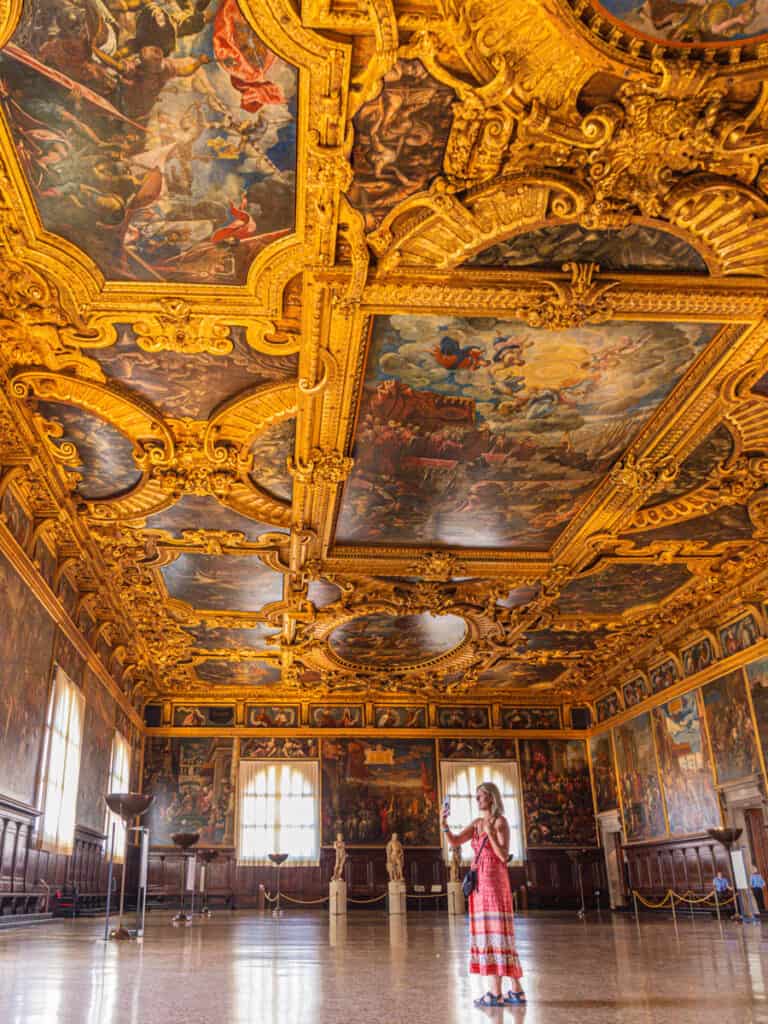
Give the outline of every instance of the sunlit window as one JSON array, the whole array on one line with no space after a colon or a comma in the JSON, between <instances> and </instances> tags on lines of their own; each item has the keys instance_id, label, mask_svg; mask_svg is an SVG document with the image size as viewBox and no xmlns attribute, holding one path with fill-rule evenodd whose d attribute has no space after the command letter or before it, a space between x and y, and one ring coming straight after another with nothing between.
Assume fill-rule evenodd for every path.
<instances>
[{"instance_id":1,"label":"sunlit window","mask_svg":"<svg viewBox=\"0 0 768 1024\"><path fill-rule=\"evenodd\" d=\"M54 678L46 726L45 753L41 785L42 827L41 847L52 853L70 854L74 845L75 819L82 743L84 700L83 694L61 668L57 667Z\"/></svg>"},{"instance_id":2,"label":"sunlit window","mask_svg":"<svg viewBox=\"0 0 768 1024\"><path fill-rule=\"evenodd\" d=\"M510 829L510 852L513 863L522 863L524 856L521 804L521 795L518 766L515 761L460 762L441 761L441 775L443 798L450 798L450 813L448 824L453 832L459 832L471 824L479 815L476 799L477 786L486 781L495 783L501 792L505 813ZM474 854L468 841L462 848L462 860L470 862ZM450 848L444 843L446 858L450 853Z\"/></svg>"},{"instance_id":3,"label":"sunlit window","mask_svg":"<svg viewBox=\"0 0 768 1024\"><path fill-rule=\"evenodd\" d=\"M130 761L131 751L128 742L120 733L116 731L113 740L111 765L107 793L128 793L130 788ZM125 856L127 831L123 819L107 808L106 818L107 852L111 849L112 825L115 824L115 861L121 863Z\"/></svg>"},{"instance_id":4,"label":"sunlit window","mask_svg":"<svg viewBox=\"0 0 768 1024\"><path fill-rule=\"evenodd\" d=\"M316 761L267 761L245 760L240 763L238 798L238 863L252 865L269 864L268 854L273 853L286 853L290 856L285 866L317 864L319 860L319 770Z\"/></svg>"}]
</instances>

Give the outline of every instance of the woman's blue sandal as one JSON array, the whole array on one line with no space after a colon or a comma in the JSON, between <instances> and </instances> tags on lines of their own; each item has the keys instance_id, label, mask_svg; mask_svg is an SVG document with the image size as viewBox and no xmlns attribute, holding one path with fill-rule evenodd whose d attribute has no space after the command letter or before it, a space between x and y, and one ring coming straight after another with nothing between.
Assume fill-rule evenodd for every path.
<instances>
[{"instance_id":1,"label":"woman's blue sandal","mask_svg":"<svg viewBox=\"0 0 768 1024\"><path fill-rule=\"evenodd\" d=\"M500 1007L504 1005L504 999L500 996L495 996L492 992L488 992L480 998L474 1000L474 1004L476 1007L483 1008Z\"/></svg>"},{"instance_id":2,"label":"woman's blue sandal","mask_svg":"<svg viewBox=\"0 0 768 1024\"><path fill-rule=\"evenodd\" d=\"M527 1002L525 994L522 990L516 992L509 990L506 997L502 1002L506 1005L525 1005Z\"/></svg>"}]
</instances>

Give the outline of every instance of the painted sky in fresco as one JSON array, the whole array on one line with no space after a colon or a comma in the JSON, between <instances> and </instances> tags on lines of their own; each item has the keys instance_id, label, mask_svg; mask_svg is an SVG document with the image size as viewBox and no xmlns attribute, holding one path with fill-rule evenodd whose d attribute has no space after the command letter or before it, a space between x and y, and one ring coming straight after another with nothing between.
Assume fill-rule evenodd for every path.
<instances>
[{"instance_id":1,"label":"painted sky in fresco","mask_svg":"<svg viewBox=\"0 0 768 1024\"><path fill-rule=\"evenodd\" d=\"M195 607L216 610L259 611L266 603L280 600L282 596L282 575L269 569L255 556L240 554L236 557L184 553L173 562L161 569L166 586L171 597L188 603Z\"/></svg>"},{"instance_id":2,"label":"painted sky in fresco","mask_svg":"<svg viewBox=\"0 0 768 1024\"><path fill-rule=\"evenodd\" d=\"M283 501L290 502L292 494L292 478L287 468L286 460L294 455L296 428L296 419L290 419L270 426L258 435L251 449L254 461L254 467L251 476L251 480L271 495Z\"/></svg>"},{"instance_id":3,"label":"painted sky in fresco","mask_svg":"<svg viewBox=\"0 0 768 1024\"><path fill-rule=\"evenodd\" d=\"M147 353L137 345L130 327L118 326L117 343L109 348L89 350L88 355L97 360L106 374L134 393L149 401L165 414L180 418L207 419L216 407L243 390L295 378L297 373L298 357L294 355L272 356L257 352L248 345L242 327L231 327L232 352L225 354L198 353L193 355L168 351Z\"/></svg>"},{"instance_id":4,"label":"painted sky in fresco","mask_svg":"<svg viewBox=\"0 0 768 1024\"><path fill-rule=\"evenodd\" d=\"M337 533L340 542L463 545L539 549L548 547L700 351L718 330L714 324L633 323L617 322L562 331L535 330L521 323L491 319L400 315L375 319L354 451L355 466L345 488Z\"/></svg>"},{"instance_id":5,"label":"painted sky in fresco","mask_svg":"<svg viewBox=\"0 0 768 1024\"><path fill-rule=\"evenodd\" d=\"M698 0L694 2L680 2L672 0L595 0L595 6L637 33L675 45L689 45L713 43L727 44L731 40L751 38L768 32L768 3L764 0Z\"/></svg>"},{"instance_id":6,"label":"painted sky in fresco","mask_svg":"<svg viewBox=\"0 0 768 1024\"><path fill-rule=\"evenodd\" d=\"M465 265L471 267L492 267L508 269L545 269L560 270L563 263L570 261L597 262L603 271L626 271L707 273L706 265L700 255L686 242L667 232L636 223L615 231L588 229L576 224L562 224L526 232L490 247L477 254Z\"/></svg>"},{"instance_id":7,"label":"painted sky in fresco","mask_svg":"<svg viewBox=\"0 0 768 1024\"><path fill-rule=\"evenodd\" d=\"M186 494L172 506L147 518L147 528L165 530L179 538L183 531L201 529L242 532L248 541L256 541L260 535L270 532L287 532L277 527L250 519L221 504L215 497Z\"/></svg>"},{"instance_id":8,"label":"painted sky in fresco","mask_svg":"<svg viewBox=\"0 0 768 1024\"><path fill-rule=\"evenodd\" d=\"M3 104L24 169L46 227L82 248L110 279L229 284L244 283L252 259L266 244L289 233L294 227L296 141L295 136L297 74L258 39L241 14L235 0L200 0L195 4L68 4L61 0L34 0L24 5L21 22L0 59L0 70L6 87Z\"/></svg>"},{"instance_id":9,"label":"painted sky in fresco","mask_svg":"<svg viewBox=\"0 0 768 1024\"><path fill-rule=\"evenodd\" d=\"M142 475L133 458L133 443L113 426L100 418L77 407L59 402L37 401L35 410L48 420L55 421L64 430L61 439L53 438L56 444L66 441L75 444L81 462L72 469L83 477L77 491L88 500L97 500L124 493L137 484Z\"/></svg>"},{"instance_id":10,"label":"painted sky in fresco","mask_svg":"<svg viewBox=\"0 0 768 1024\"><path fill-rule=\"evenodd\" d=\"M465 619L454 615L437 616L427 613L417 615L395 616L376 613L351 620L334 629L329 638L330 648L342 659L364 665L410 664L434 658L451 650L463 641L467 629Z\"/></svg>"}]
</instances>

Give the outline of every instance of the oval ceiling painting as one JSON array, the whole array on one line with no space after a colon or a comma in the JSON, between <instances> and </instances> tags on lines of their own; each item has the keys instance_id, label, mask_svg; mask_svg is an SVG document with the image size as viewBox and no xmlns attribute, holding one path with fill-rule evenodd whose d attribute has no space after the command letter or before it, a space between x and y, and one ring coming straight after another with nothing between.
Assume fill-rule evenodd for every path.
<instances>
[{"instance_id":1,"label":"oval ceiling painting","mask_svg":"<svg viewBox=\"0 0 768 1024\"><path fill-rule=\"evenodd\" d=\"M355 618L336 628L330 635L329 642L331 649L338 657L361 666L380 667L395 665L414 664L427 661L449 652L462 643L466 636L467 628L465 620L459 616L449 615L436 616L429 613L401 616L374 613Z\"/></svg>"},{"instance_id":2,"label":"oval ceiling painting","mask_svg":"<svg viewBox=\"0 0 768 1024\"><path fill-rule=\"evenodd\" d=\"M594 6L635 33L673 45L688 46L707 44L729 44L768 33L768 0L695 0L691 2L679 2L670 0L593 0Z\"/></svg>"},{"instance_id":3,"label":"oval ceiling painting","mask_svg":"<svg viewBox=\"0 0 768 1024\"><path fill-rule=\"evenodd\" d=\"M256 253L294 228L297 74L253 32L235 0L198 0L196 4L114 3L69 4L63 0L32 0L25 4L16 32L0 54L1 104L9 122L22 167L46 227L87 252L108 279L242 285Z\"/></svg>"}]
</instances>

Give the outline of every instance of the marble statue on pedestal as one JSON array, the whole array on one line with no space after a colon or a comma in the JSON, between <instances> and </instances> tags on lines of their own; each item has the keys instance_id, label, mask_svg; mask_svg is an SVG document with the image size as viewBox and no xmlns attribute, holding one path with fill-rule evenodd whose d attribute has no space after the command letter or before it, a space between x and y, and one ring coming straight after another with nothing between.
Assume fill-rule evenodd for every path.
<instances>
[{"instance_id":1,"label":"marble statue on pedestal","mask_svg":"<svg viewBox=\"0 0 768 1024\"><path fill-rule=\"evenodd\" d=\"M404 879L404 851L397 833L393 833L386 847L387 860L386 864L389 880L391 882L402 882Z\"/></svg>"},{"instance_id":2,"label":"marble statue on pedestal","mask_svg":"<svg viewBox=\"0 0 768 1024\"><path fill-rule=\"evenodd\" d=\"M331 881L342 881L344 868L347 860L347 853L342 833L337 833L336 840L334 844L335 856L335 860L333 872L331 877Z\"/></svg>"}]
</instances>

